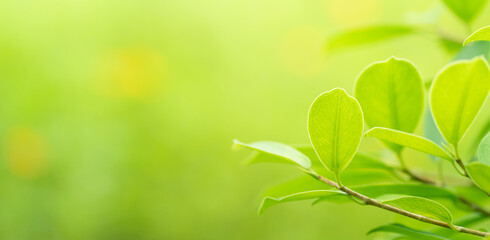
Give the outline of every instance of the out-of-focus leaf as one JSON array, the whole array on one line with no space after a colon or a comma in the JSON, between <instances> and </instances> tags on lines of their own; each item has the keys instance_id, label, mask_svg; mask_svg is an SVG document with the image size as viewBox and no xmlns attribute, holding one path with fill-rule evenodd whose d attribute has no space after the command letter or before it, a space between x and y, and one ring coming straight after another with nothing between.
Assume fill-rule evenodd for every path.
<instances>
[{"instance_id":1,"label":"out-of-focus leaf","mask_svg":"<svg viewBox=\"0 0 490 240\"><path fill-rule=\"evenodd\" d=\"M441 134L440 133L434 121L430 108L427 108L426 112L424 128L424 136L429 140L430 140L439 146L441 146L445 141ZM435 160L440 159L435 156L431 155L430 154L431 159Z\"/></svg>"},{"instance_id":2,"label":"out-of-focus leaf","mask_svg":"<svg viewBox=\"0 0 490 240\"><path fill-rule=\"evenodd\" d=\"M242 147L248 148L250 149L275 156L277 158L263 158L262 160L266 162L280 162L293 163L307 169L311 168L311 163L309 159L303 154L299 151L292 147L288 145L277 142L269 141L259 141L248 144L243 143L237 140L234 140L233 148Z\"/></svg>"},{"instance_id":3,"label":"out-of-focus leaf","mask_svg":"<svg viewBox=\"0 0 490 240\"><path fill-rule=\"evenodd\" d=\"M459 60L469 60L479 56L483 56L487 59L489 59L490 49L490 42L484 41L475 41L477 42L472 42L463 47L458 53L454 59L454 61Z\"/></svg>"},{"instance_id":4,"label":"out-of-focus leaf","mask_svg":"<svg viewBox=\"0 0 490 240\"><path fill-rule=\"evenodd\" d=\"M443 0L443 1L450 10L457 16L462 20L466 22L471 22L481 11L485 5L485 4L487 0Z\"/></svg>"},{"instance_id":5,"label":"out-of-focus leaf","mask_svg":"<svg viewBox=\"0 0 490 240\"><path fill-rule=\"evenodd\" d=\"M385 128L380 128L376 127L366 132L365 137L375 137L380 140L388 142L417 150L435 156L449 160L452 160L451 156L450 156L440 147L438 145L427 139L416 135L391 129Z\"/></svg>"},{"instance_id":6,"label":"out-of-focus leaf","mask_svg":"<svg viewBox=\"0 0 490 240\"><path fill-rule=\"evenodd\" d=\"M449 65L442 70L435 79L431 89L430 104L435 121L441 133L448 143L456 146L476 117L486 98L490 89L490 74L488 66L483 58L479 57L472 60L461 60Z\"/></svg>"},{"instance_id":7,"label":"out-of-focus leaf","mask_svg":"<svg viewBox=\"0 0 490 240\"><path fill-rule=\"evenodd\" d=\"M466 169L469 175L475 184L484 191L489 194L490 194L490 166L487 165L479 162L474 162L467 165Z\"/></svg>"},{"instance_id":8,"label":"out-of-focus leaf","mask_svg":"<svg viewBox=\"0 0 490 240\"><path fill-rule=\"evenodd\" d=\"M470 144L471 148L472 151L469 152L475 152L479 146L484 137L490 132L490 120L487 116L487 119L485 123L480 129L481 129L477 137L473 139L472 144Z\"/></svg>"},{"instance_id":9,"label":"out-of-focus leaf","mask_svg":"<svg viewBox=\"0 0 490 240\"><path fill-rule=\"evenodd\" d=\"M321 197L334 200L334 199L345 198L346 194L341 191L335 190L312 190L314 191L309 191L296 193L286 196L274 198L275 197L265 197L262 202L259 208L259 214L262 214L266 210L272 206L281 203L311 199L315 199Z\"/></svg>"},{"instance_id":10,"label":"out-of-focus leaf","mask_svg":"<svg viewBox=\"0 0 490 240\"><path fill-rule=\"evenodd\" d=\"M417 31L416 27L405 25L386 25L384 26L372 26L353 29L341 33L333 36L328 40L327 45L327 51L333 51L342 50L357 46L379 42L410 34L416 33Z\"/></svg>"},{"instance_id":11,"label":"out-of-focus leaf","mask_svg":"<svg viewBox=\"0 0 490 240\"><path fill-rule=\"evenodd\" d=\"M368 169L366 170L373 169L382 170L387 172L391 172L391 173L395 171L394 167L387 164L382 161L378 158L362 153L356 153L350 165L350 168L355 169Z\"/></svg>"},{"instance_id":12,"label":"out-of-focus leaf","mask_svg":"<svg viewBox=\"0 0 490 240\"><path fill-rule=\"evenodd\" d=\"M362 136L363 128L363 117L361 108L357 100L348 95L343 89L337 88L324 93L317 97L309 109L308 124L308 130L310 139L314 149L320 159L326 167L337 175L349 164L357 150Z\"/></svg>"},{"instance_id":13,"label":"out-of-focus leaf","mask_svg":"<svg viewBox=\"0 0 490 240\"><path fill-rule=\"evenodd\" d=\"M358 77L355 86L355 95L362 107L367 125L371 127L384 127L398 130L406 132L411 132L415 129L423 111L424 97L424 89L421 77L415 66L407 60L391 57L390 59L380 62L376 62L367 67ZM389 142L387 144L393 151L398 152L402 149L402 145L394 145Z\"/></svg>"},{"instance_id":14,"label":"out-of-focus leaf","mask_svg":"<svg viewBox=\"0 0 490 240\"><path fill-rule=\"evenodd\" d=\"M414 184L410 183L408 184L377 184L361 186L353 187L351 188L355 191L372 198L378 198L384 195L408 195L427 198L435 198L448 199L454 202L458 201L458 197L452 192L446 189L431 185L423 184ZM322 198L319 198L318 202L322 201Z\"/></svg>"},{"instance_id":15,"label":"out-of-focus leaf","mask_svg":"<svg viewBox=\"0 0 490 240\"><path fill-rule=\"evenodd\" d=\"M430 232L423 231L410 228L405 226L401 224L393 223L395 224L390 224L378 227L371 230L366 234L369 235L378 232L384 232L400 234L404 236L411 238L409 239L428 240L449 240L449 239L442 236L437 235Z\"/></svg>"},{"instance_id":16,"label":"out-of-focus leaf","mask_svg":"<svg viewBox=\"0 0 490 240\"><path fill-rule=\"evenodd\" d=\"M490 41L490 26L486 26L486 27L481 28L476 31L473 33L467 38L465 40L463 45L465 45L471 42L476 41Z\"/></svg>"},{"instance_id":17,"label":"out-of-focus leaf","mask_svg":"<svg viewBox=\"0 0 490 240\"><path fill-rule=\"evenodd\" d=\"M479 162L486 164L488 166L490 166L490 131L482 140L479 145L478 150L478 158ZM490 178L490 175L487 177Z\"/></svg>"},{"instance_id":18,"label":"out-of-focus leaf","mask_svg":"<svg viewBox=\"0 0 490 240\"><path fill-rule=\"evenodd\" d=\"M440 37L439 40L440 45L450 54L452 55L456 53L462 49L462 47L461 42L454 40L442 37Z\"/></svg>"},{"instance_id":19,"label":"out-of-focus leaf","mask_svg":"<svg viewBox=\"0 0 490 240\"><path fill-rule=\"evenodd\" d=\"M381 202L404 210L413 213L444 222L452 226L452 220L453 218L451 214L448 209L439 203L429 199L420 197L403 197L394 199Z\"/></svg>"}]
</instances>

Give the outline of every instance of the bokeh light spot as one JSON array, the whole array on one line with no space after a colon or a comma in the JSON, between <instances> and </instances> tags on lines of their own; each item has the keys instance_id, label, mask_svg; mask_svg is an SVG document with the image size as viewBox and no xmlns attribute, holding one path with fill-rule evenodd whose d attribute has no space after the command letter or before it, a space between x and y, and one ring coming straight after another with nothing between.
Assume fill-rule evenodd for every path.
<instances>
[{"instance_id":1,"label":"bokeh light spot","mask_svg":"<svg viewBox=\"0 0 490 240\"><path fill-rule=\"evenodd\" d=\"M31 129L24 127L16 127L10 131L10 132L7 136L5 148L5 157L8 168L17 176L28 179L32 179L40 176L45 169L47 153L47 148L46 143L40 135Z\"/></svg>"},{"instance_id":2,"label":"bokeh light spot","mask_svg":"<svg viewBox=\"0 0 490 240\"><path fill-rule=\"evenodd\" d=\"M324 33L314 26L301 26L290 30L285 36L280 47L280 57L284 65L286 70L291 72L300 76L312 76L321 72L325 63L321 45L324 38Z\"/></svg>"},{"instance_id":3,"label":"bokeh light spot","mask_svg":"<svg viewBox=\"0 0 490 240\"><path fill-rule=\"evenodd\" d=\"M158 92L164 80L165 66L164 61L160 54L150 49L138 48L130 49L116 50L102 59L99 75L97 78L97 83L103 94L110 97L119 98L144 99L153 95Z\"/></svg>"},{"instance_id":4,"label":"bokeh light spot","mask_svg":"<svg viewBox=\"0 0 490 240\"><path fill-rule=\"evenodd\" d=\"M333 0L328 0L326 3L327 12L329 17L337 24L343 27L350 27L355 26L366 25L373 22L380 14L379 10L383 8L382 7L377 0L345 0L337 1Z\"/></svg>"}]
</instances>

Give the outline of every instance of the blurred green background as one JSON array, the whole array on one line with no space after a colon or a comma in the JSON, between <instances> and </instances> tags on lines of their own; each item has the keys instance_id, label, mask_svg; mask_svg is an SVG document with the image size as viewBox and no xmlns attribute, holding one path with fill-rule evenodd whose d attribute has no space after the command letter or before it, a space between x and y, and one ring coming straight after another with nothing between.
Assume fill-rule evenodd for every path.
<instances>
[{"instance_id":1,"label":"blurred green background","mask_svg":"<svg viewBox=\"0 0 490 240\"><path fill-rule=\"evenodd\" d=\"M245 168L241 162L249 151L231 152L233 137L244 141L275 140L287 143L308 143L306 116L309 105L318 94L334 87L345 87L351 94L355 77L369 63L395 56L412 60L419 68L424 79L429 79L454 56L445 52L435 37L430 35L415 35L336 53L324 49L325 42L333 34L353 27L384 23L427 23L437 16L436 27L464 38L470 31L437 0L289 0L210 1L170 0L123 1L107 0L1 0L0 8L0 239L366 239L365 231L396 219L393 214L356 205L321 204L312 208L309 203L301 202L274 207L262 216L256 214L261 194L268 187L302 174L290 166L258 165ZM490 23L490 4L470 27L474 30Z\"/></svg>"}]
</instances>

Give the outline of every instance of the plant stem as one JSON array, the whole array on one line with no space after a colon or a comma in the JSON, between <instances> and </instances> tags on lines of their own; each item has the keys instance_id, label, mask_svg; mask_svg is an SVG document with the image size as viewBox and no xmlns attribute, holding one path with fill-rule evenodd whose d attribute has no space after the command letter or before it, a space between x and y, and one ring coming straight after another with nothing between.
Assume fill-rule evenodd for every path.
<instances>
[{"instance_id":1,"label":"plant stem","mask_svg":"<svg viewBox=\"0 0 490 240\"><path fill-rule=\"evenodd\" d=\"M415 174L408 169L401 155L402 154L398 152L396 155L400 162L401 167L401 171L408 175L412 180L431 185L437 186L437 183L429 179L421 177ZM473 203L469 200L460 195L456 195L459 201L467 205L473 210L481 213L487 216L490 216L490 212ZM466 174L466 171L462 162L459 159L459 162L461 162L461 165L465 172ZM458 160L455 161L458 162Z\"/></svg>"},{"instance_id":2,"label":"plant stem","mask_svg":"<svg viewBox=\"0 0 490 240\"><path fill-rule=\"evenodd\" d=\"M460 202L461 202L467 205L473 210L481 213L487 216L490 216L490 212L482 208L476 204L467 199L462 196L456 194L456 196ZM420 182L426 184L437 186L436 182L432 181L432 180L420 177L414 174L410 171L408 169L404 170L402 168L402 171L408 175L412 180ZM443 186L439 186L443 188L445 187Z\"/></svg>"},{"instance_id":3,"label":"plant stem","mask_svg":"<svg viewBox=\"0 0 490 240\"><path fill-rule=\"evenodd\" d=\"M364 204L374 206L380 208L402 215L424 222L443 227L447 228L452 229L450 225L444 222L433 219L420 215L412 213L396 207L390 205L384 204L374 199L368 197L350 189L344 186L340 186L336 183L320 175L315 174L314 176L319 180L339 190L364 202ZM465 233L471 234L483 237L489 236L490 233L480 231L459 226L454 226L455 229L460 232Z\"/></svg>"},{"instance_id":4,"label":"plant stem","mask_svg":"<svg viewBox=\"0 0 490 240\"><path fill-rule=\"evenodd\" d=\"M464 176L469 177L469 176L463 162L462 163L461 158L460 160L459 158L455 160L458 165L462 168L464 175Z\"/></svg>"}]
</instances>

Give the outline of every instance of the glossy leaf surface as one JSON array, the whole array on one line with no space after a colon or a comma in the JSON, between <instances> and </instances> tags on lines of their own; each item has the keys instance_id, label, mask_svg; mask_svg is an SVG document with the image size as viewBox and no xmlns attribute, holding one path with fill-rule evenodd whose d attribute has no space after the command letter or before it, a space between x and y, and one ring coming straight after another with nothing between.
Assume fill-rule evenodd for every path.
<instances>
[{"instance_id":1,"label":"glossy leaf surface","mask_svg":"<svg viewBox=\"0 0 490 240\"><path fill-rule=\"evenodd\" d=\"M431 89L430 102L431 109L436 123L441 133L448 143L456 145L464 135L476 117L482 106L487 96L490 89L490 74L488 66L483 58L479 57L472 60L461 60L449 65L440 72L436 77Z\"/></svg>"},{"instance_id":2,"label":"glossy leaf surface","mask_svg":"<svg viewBox=\"0 0 490 240\"><path fill-rule=\"evenodd\" d=\"M394 144L406 147L448 160L452 160L451 156L448 155L443 149L433 142L425 138L412 134L391 129L385 128L374 128L365 133L365 137L374 137L380 140L388 142Z\"/></svg>"},{"instance_id":3,"label":"glossy leaf surface","mask_svg":"<svg viewBox=\"0 0 490 240\"><path fill-rule=\"evenodd\" d=\"M328 169L336 174L342 171L350 162L354 156L359 146L363 130L363 115L359 103L342 89L336 88L317 97L311 106L309 111L308 122L308 131L311 142L319 158Z\"/></svg>"},{"instance_id":4,"label":"glossy leaf surface","mask_svg":"<svg viewBox=\"0 0 490 240\"><path fill-rule=\"evenodd\" d=\"M384 204L387 204L404 210L413 213L444 222L452 226L452 220L453 218L451 214L448 209L439 203L432 200L426 198L416 197L403 197L394 199L391 200L383 201Z\"/></svg>"},{"instance_id":5,"label":"glossy leaf surface","mask_svg":"<svg viewBox=\"0 0 490 240\"><path fill-rule=\"evenodd\" d=\"M392 57L385 61L373 63L364 70L359 76L356 82L355 89L355 95L362 107L367 125L371 127L384 127L399 130L406 132L413 132L417 125L423 112L424 98L424 89L421 77L415 66L409 61ZM401 150L401 145L394 145L387 143L388 147L397 152Z\"/></svg>"}]
</instances>

